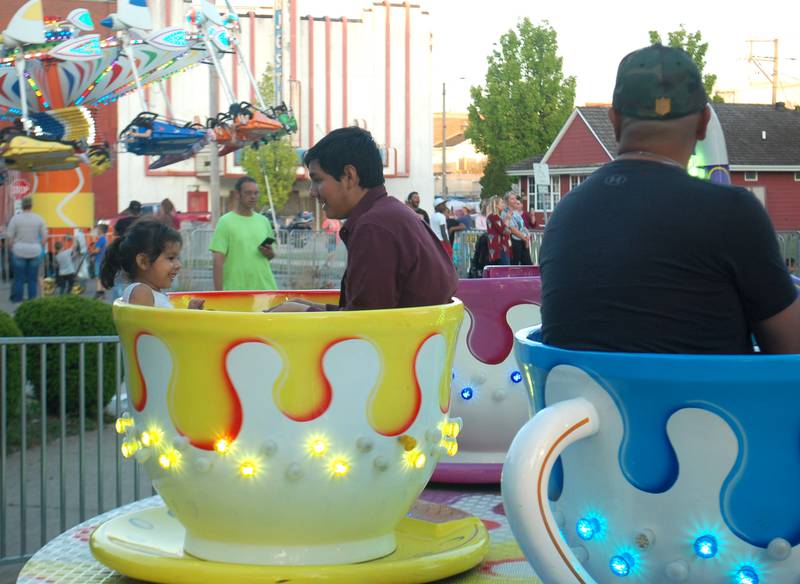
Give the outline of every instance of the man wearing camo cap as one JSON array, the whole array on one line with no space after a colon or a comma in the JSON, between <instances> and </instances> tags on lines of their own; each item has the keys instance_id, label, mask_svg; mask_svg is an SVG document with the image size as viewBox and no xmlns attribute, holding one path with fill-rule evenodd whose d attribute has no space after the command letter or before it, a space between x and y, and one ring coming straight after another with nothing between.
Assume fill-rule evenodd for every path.
<instances>
[{"instance_id":1,"label":"man wearing camo cap","mask_svg":"<svg viewBox=\"0 0 800 584\"><path fill-rule=\"evenodd\" d=\"M778 248L774 229L761 203L747 189L704 182L688 175L686 168L698 140L704 139L710 115L699 69L682 49L653 45L628 54L619 64L610 117L618 144L618 156L573 190L558 205L546 227L541 252L543 341L548 344L578 350L672 353L739 354L753 352L753 335L763 353L800 353L800 304Z\"/></svg>"}]
</instances>

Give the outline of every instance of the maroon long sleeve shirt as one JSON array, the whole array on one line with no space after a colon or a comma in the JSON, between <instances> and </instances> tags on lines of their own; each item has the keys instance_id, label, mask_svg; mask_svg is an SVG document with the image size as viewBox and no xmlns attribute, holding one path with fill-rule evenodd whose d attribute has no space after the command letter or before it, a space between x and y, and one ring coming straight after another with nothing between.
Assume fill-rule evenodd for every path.
<instances>
[{"instance_id":1,"label":"maroon long sleeve shirt","mask_svg":"<svg viewBox=\"0 0 800 584\"><path fill-rule=\"evenodd\" d=\"M347 267L341 283L340 308L347 310L399 308L443 304L450 301L456 290L458 279L454 266L429 226L413 211L398 200L388 195L385 186L371 188L351 212L339 234L348 251Z\"/></svg>"}]
</instances>

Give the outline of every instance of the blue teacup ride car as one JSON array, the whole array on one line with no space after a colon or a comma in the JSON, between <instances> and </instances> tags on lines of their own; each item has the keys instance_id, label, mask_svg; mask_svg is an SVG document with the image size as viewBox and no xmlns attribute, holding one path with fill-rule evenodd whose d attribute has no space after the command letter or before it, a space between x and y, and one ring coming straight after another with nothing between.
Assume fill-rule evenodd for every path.
<instances>
[{"instance_id":1,"label":"blue teacup ride car","mask_svg":"<svg viewBox=\"0 0 800 584\"><path fill-rule=\"evenodd\" d=\"M612 583L621 579L652 583L683 582L701 584L789 584L800 574L800 355L695 355L631 354L565 350L542 344L539 327L517 332L515 352L535 403L536 414L514 439L504 466L502 485L505 510L524 554L544 583Z\"/></svg>"}]
</instances>

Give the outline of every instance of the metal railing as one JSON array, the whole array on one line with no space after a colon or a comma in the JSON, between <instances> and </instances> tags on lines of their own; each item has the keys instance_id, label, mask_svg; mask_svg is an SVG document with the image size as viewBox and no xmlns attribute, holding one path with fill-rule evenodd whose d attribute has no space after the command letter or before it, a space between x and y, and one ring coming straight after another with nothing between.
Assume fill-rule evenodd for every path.
<instances>
[{"instance_id":1,"label":"metal railing","mask_svg":"<svg viewBox=\"0 0 800 584\"><path fill-rule=\"evenodd\" d=\"M87 337L0 337L0 564L23 561L52 537L92 516L152 494L151 484L135 464L125 464L120 454L120 438L114 430L114 421L122 409L123 392L120 344L116 336ZM111 412L106 412L108 397L116 404Z\"/></svg>"},{"instance_id":2,"label":"metal railing","mask_svg":"<svg viewBox=\"0 0 800 584\"><path fill-rule=\"evenodd\" d=\"M346 248L337 235L324 232L305 230L279 231L274 247L276 255L270 262L273 273L280 289L338 289L346 264ZM213 289L212 256L209 247L214 230L207 225L196 228L182 231L183 245L181 254L183 267L179 274L176 289L201 291Z\"/></svg>"},{"instance_id":3,"label":"metal railing","mask_svg":"<svg viewBox=\"0 0 800 584\"><path fill-rule=\"evenodd\" d=\"M270 263L280 289L338 288L346 263L347 251L337 235L316 231L296 230L278 232L275 257ZM213 290L212 257L208 249L214 229L205 224L195 227L189 227L181 231L184 241L182 255L184 267L178 278L175 290ZM477 240L484 231L471 230L456 233L454 243L454 261L459 277L466 279ZM781 252L785 260L793 259L800 264L800 231L778 231L777 236ZM0 235L0 281L8 281L11 277L10 254L4 236ZM531 233L530 252L534 265L538 263L543 230L535 230ZM54 273L54 262L52 254L47 254L41 268L43 277ZM54 241L65 239L63 235L53 235L48 242L48 249L52 249ZM89 246L93 240L88 238Z\"/></svg>"}]
</instances>

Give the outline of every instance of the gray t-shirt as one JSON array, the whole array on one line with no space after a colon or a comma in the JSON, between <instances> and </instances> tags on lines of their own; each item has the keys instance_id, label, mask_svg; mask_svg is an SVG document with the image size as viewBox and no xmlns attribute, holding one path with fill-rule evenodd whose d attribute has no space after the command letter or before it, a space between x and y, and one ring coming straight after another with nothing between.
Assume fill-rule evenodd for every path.
<instances>
[{"instance_id":1,"label":"gray t-shirt","mask_svg":"<svg viewBox=\"0 0 800 584\"><path fill-rule=\"evenodd\" d=\"M55 257L58 268L58 276L66 276L75 274L76 270L73 259L73 248L70 248L61 250Z\"/></svg>"},{"instance_id":2,"label":"gray t-shirt","mask_svg":"<svg viewBox=\"0 0 800 584\"><path fill-rule=\"evenodd\" d=\"M12 248L12 253L16 256L25 259L31 259L39 256L42 252L42 244L47 238L47 228L43 219L36 213L29 211L24 211L13 216L8 224L7 233L14 241Z\"/></svg>"}]
</instances>

